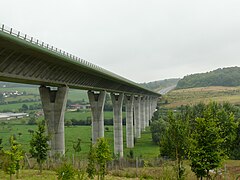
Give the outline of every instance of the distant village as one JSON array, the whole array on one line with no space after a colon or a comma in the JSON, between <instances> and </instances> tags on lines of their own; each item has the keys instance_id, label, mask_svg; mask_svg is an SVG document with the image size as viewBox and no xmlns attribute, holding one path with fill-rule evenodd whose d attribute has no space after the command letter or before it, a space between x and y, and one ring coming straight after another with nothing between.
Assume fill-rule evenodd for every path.
<instances>
[{"instance_id":1,"label":"distant village","mask_svg":"<svg viewBox=\"0 0 240 180\"><path fill-rule=\"evenodd\" d=\"M8 97L15 96L19 96L24 95L24 92L14 91L10 91L12 92L4 92L0 93L4 96L3 97L7 98Z\"/></svg>"}]
</instances>

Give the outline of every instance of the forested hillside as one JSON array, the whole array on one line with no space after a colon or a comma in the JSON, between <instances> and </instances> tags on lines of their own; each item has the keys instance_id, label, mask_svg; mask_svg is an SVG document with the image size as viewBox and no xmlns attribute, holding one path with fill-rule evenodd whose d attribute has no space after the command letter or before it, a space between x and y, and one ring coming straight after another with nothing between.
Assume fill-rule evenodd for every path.
<instances>
[{"instance_id":1,"label":"forested hillside","mask_svg":"<svg viewBox=\"0 0 240 180\"><path fill-rule=\"evenodd\" d=\"M179 80L177 85L176 89L183 89L197 87L217 86L240 86L240 67L229 67L227 68L220 68L216 70L205 73L194 74L185 76L183 79Z\"/></svg>"},{"instance_id":2,"label":"forested hillside","mask_svg":"<svg viewBox=\"0 0 240 180\"><path fill-rule=\"evenodd\" d=\"M143 83L139 84L141 85L152 90L158 91L158 90L172 86L176 85L180 79L181 78L171 78L173 79L168 79L156 81L151 82L147 83Z\"/></svg>"}]
</instances>

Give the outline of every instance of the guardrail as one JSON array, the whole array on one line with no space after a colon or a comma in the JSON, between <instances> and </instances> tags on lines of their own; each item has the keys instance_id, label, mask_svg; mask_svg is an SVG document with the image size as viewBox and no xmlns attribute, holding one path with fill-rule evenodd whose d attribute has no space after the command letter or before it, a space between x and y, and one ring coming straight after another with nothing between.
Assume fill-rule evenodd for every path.
<instances>
[{"instance_id":1,"label":"guardrail","mask_svg":"<svg viewBox=\"0 0 240 180\"><path fill-rule=\"evenodd\" d=\"M100 70L104 70L104 69L85 60L77 57L67 52L55 47L41 41L26 34L22 33L19 31L15 30L12 28L8 27L3 24L2 23L0 31L1 29L1 31L9 34L14 36L18 38L26 41L39 46L47 49L51 51L59 54L63 56L67 57L71 59L79 62L87 66Z\"/></svg>"}]
</instances>

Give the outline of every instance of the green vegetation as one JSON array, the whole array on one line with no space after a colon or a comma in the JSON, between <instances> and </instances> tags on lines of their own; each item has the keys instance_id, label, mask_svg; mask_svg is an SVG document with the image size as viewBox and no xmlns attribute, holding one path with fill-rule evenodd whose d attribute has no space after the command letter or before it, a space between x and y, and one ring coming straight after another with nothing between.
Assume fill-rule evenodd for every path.
<instances>
[{"instance_id":1,"label":"green vegetation","mask_svg":"<svg viewBox=\"0 0 240 180\"><path fill-rule=\"evenodd\" d=\"M240 155L234 153L240 149L240 141L237 135L240 128L240 109L236 106L226 103L220 104L215 102L211 102L207 104L200 103L193 106L183 106L174 112L170 112L168 116L161 116L160 111L155 112L157 118L153 118L153 122L150 126L159 126L163 125L163 127L151 127L152 135L154 141L160 144L160 156L167 157L175 161L177 166L176 171L178 175L177 179L182 179L184 176L183 160L186 159L190 160L191 164L190 165L192 170L198 178L206 177L207 179L211 179L210 171L221 167L223 161L229 157L232 158L240 159Z\"/></svg>"},{"instance_id":2,"label":"green vegetation","mask_svg":"<svg viewBox=\"0 0 240 180\"><path fill-rule=\"evenodd\" d=\"M20 120L11 120L9 121L4 121L0 122L1 126L0 127L0 138L2 138L2 144L5 148L9 148L8 138L12 135L16 136L18 142L22 144L23 151L28 152L30 148L29 142L31 141L32 135L33 132L37 131L37 125L30 125L22 124ZM65 125L65 138L66 152L67 156L71 156L75 153L73 146L76 142L78 138L81 139L81 151L77 153L77 157L86 158L89 151L89 147L91 143L91 126L72 126L66 127ZM156 157L158 155L159 149L158 145L155 145L151 140L151 134L149 128L144 132L142 133L142 137L139 139L137 139L135 146L133 150L136 157L142 157L147 159ZM113 126L104 126L109 130L105 130L105 137L109 143L112 153L113 151ZM126 140L125 136L126 136L125 126L123 126L124 146L124 155L128 154L130 148L126 148ZM22 134L21 136L17 136L20 131Z\"/></svg>"},{"instance_id":3,"label":"green vegetation","mask_svg":"<svg viewBox=\"0 0 240 180\"><path fill-rule=\"evenodd\" d=\"M188 140L189 132L189 120L181 117L179 114L175 114L171 111L168 116L167 121L167 127L166 131L163 131L162 138L160 141L160 155L165 156L167 156L174 160L175 160L176 166L175 164L176 171L176 175L177 179L184 179L185 173L185 168L183 165L183 161L187 155L187 149L189 144Z\"/></svg>"},{"instance_id":4,"label":"green vegetation","mask_svg":"<svg viewBox=\"0 0 240 180\"><path fill-rule=\"evenodd\" d=\"M142 86L153 90L158 91L161 89L166 88L168 87L177 85L177 84L180 79L178 78L174 78L172 79L168 79L156 81L146 83L142 83L139 85L143 85Z\"/></svg>"},{"instance_id":5,"label":"green vegetation","mask_svg":"<svg viewBox=\"0 0 240 180\"><path fill-rule=\"evenodd\" d=\"M199 87L218 86L240 86L240 67L229 67L227 68L220 68L216 70L205 73L194 74L186 76L183 79L179 80L179 81L176 88L179 89L191 88L195 87Z\"/></svg>"},{"instance_id":6,"label":"green vegetation","mask_svg":"<svg viewBox=\"0 0 240 180\"><path fill-rule=\"evenodd\" d=\"M216 103L211 103L204 107L202 117L197 117L194 122L194 127L191 132L190 139L189 157L191 161L191 166L192 170L196 175L197 177L202 179L204 177L211 178L210 170L219 168L221 165L224 159L226 159L231 152L233 145L234 139L236 138L238 122L235 122L233 112L229 109L225 108L230 106L228 105L224 105L222 106Z\"/></svg>"},{"instance_id":7,"label":"green vegetation","mask_svg":"<svg viewBox=\"0 0 240 180\"><path fill-rule=\"evenodd\" d=\"M76 171L72 165L67 163L64 163L63 165L56 170L57 176L58 179L61 180L70 180L74 179L75 175L76 175Z\"/></svg>"},{"instance_id":8,"label":"green vegetation","mask_svg":"<svg viewBox=\"0 0 240 180\"><path fill-rule=\"evenodd\" d=\"M36 159L39 166L39 170L41 174L42 172L42 165L47 159L48 155L48 151L50 150L48 142L49 141L49 137L47 136L45 132L45 128L44 124L40 123L39 122L37 131L35 131L30 142L30 149L29 151L32 157Z\"/></svg>"},{"instance_id":9,"label":"green vegetation","mask_svg":"<svg viewBox=\"0 0 240 180\"><path fill-rule=\"evenodd\" d=\"M95 164L96 158L96 149L94 148L92 143L91 142L89 151L88 156L88 163L86 171L88 173L88 177L91 179L94 179L95 174L96 176L96 170L97 172Z\"/></svg>"},{"instance_id":10,"label":"green vegetation","mask_svg":"<svg viewBox=\"0 0 240 180\"><path fill-rule=\"evenodd\" d=\"M23 153L21 147L21 146L14 138L14 136L10 136L9 142L10 144L10 149L8 150L3 150L3 157L2 155L3 160L2 167L5 172L10 175L10 180L14 179L13 178L13 175L17 173L17 178L18 178L20 167L20 162L23 158Z\"/></svg>"}]
</instances>

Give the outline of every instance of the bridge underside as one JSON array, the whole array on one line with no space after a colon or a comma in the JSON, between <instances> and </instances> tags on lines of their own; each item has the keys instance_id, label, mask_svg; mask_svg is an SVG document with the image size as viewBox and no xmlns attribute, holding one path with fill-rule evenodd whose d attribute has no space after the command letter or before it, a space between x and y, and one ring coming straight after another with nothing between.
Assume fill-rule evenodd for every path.
<instances>
[{"instance_id":1,"label":"bridge underside","mask_svg":"<svg viewBox=\"0 0 240 180\"><path fill-rule=\"evenodd\" d=\"M4 36L0 36L0 81L9 81L22 83L55 86L59 87L65 85L71 88L83 89L90 90L106 90L110 92L125 92L137 94L151 94L154 92L139 88L139 86L134 87L131 83L131 85L118 79L114 78L107 74L84 65L75 60L69 59L58 54L45 49L36 45L16 39L10 39L14 37L10 37L4 38Z\"/></svg>"}]
</instances>

